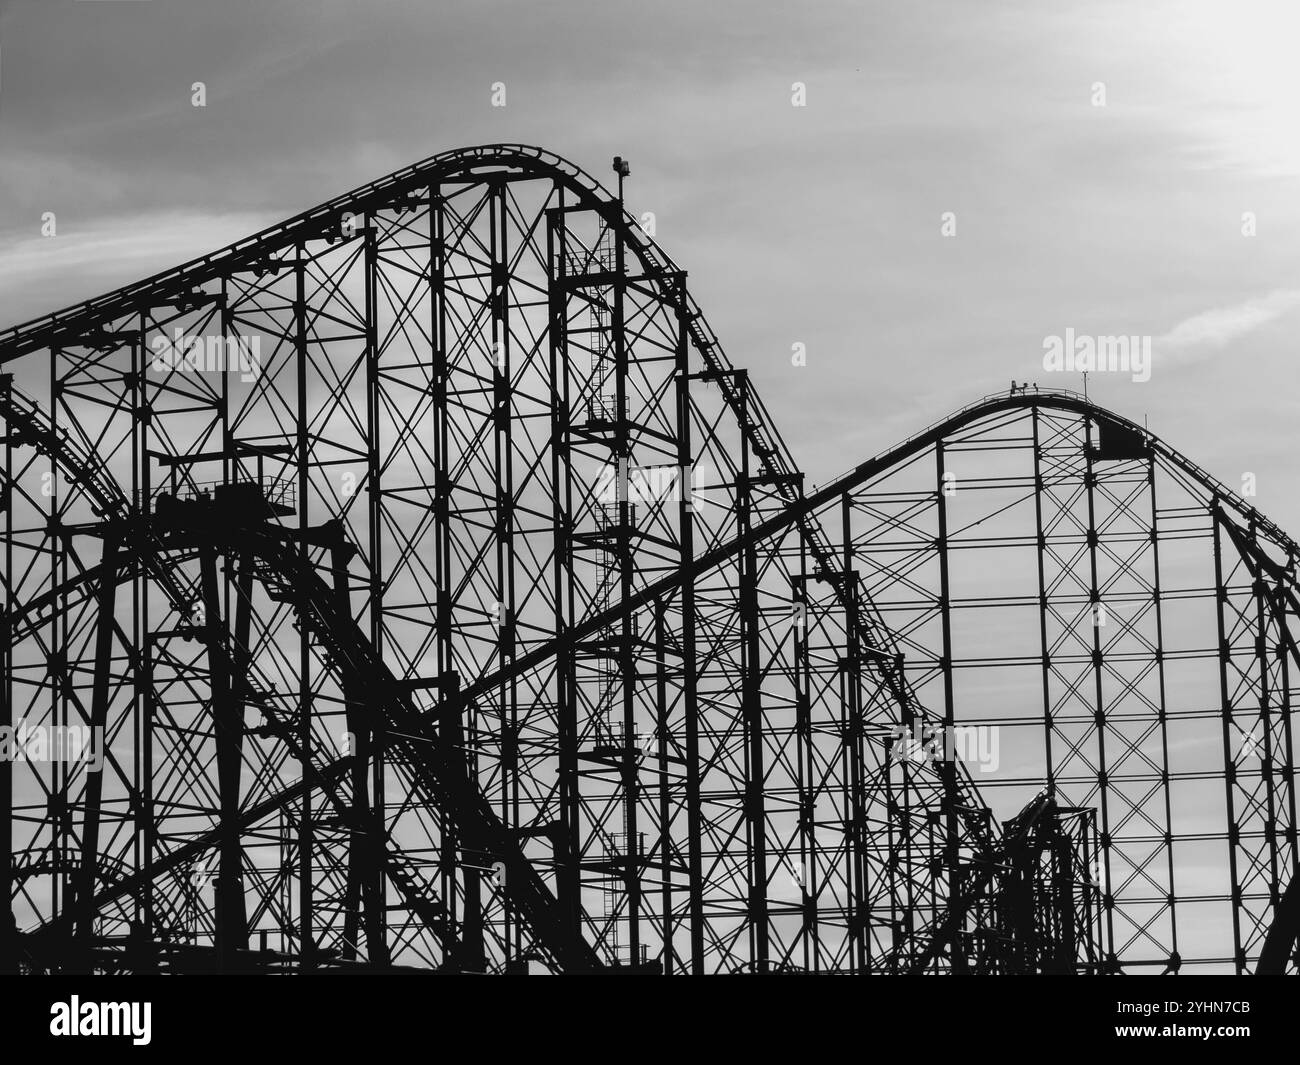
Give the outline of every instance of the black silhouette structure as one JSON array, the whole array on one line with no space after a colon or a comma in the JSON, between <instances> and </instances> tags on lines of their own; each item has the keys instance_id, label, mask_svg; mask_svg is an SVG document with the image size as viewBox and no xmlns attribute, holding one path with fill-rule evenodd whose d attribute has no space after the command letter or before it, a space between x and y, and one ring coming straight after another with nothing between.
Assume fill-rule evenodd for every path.
<instances>
[{"instance_id":1,"label":"black silhouette structure","mask_svg":"<svg viewBox=\"0 0 1300 1065\"><path fill-rule=\"evenodd\" d=\"M3 489L3 706L14 756L3 761L7 969L38 972L629 971L675 973L1076 973L1292 970L1296 966L1296 821L1291 694L1297 651L1296 544L1239 496L1148 431L1069 392L1018 386L975 403L820 488L807 487L744 370L729 364L676 266L622 207L623 159L616 196L566 161L537 148L497 144L439 154L203 259L0 334ZM103 737L102 767L32 748L78 727Z\"/></svg>"}]
</instances>

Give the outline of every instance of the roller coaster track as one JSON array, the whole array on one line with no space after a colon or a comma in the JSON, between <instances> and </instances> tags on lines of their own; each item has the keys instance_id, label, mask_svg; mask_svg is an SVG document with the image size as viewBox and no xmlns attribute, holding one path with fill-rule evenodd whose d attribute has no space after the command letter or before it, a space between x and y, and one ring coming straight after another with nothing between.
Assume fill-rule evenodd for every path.
<instances>
[{"instance_id":1,"label":"roller coaster track","mask_svg":"<svg viewBox=\"0 0 1300 1065\"><path fill-rule=\"evenodd\" d=\"M100 914L225 845L227 878L238 875L234 840L322 795L348 833L349 909L364 865L373 860L448 968L518 965L531 958L568 972L642 963L645 944L658 942L659 969L779 971L964 971L1016 838L998 836L989 799L963 760L898 766L890 752L896 727L954 726L952 653L935 653L948 708L927 709L908 649L853 565L872 541L834 543L826 528L859 519L859 495L898 470L1001 418L1074 419L1088 432L1122 432L1202 505L1261 586L1261 626L1275 626L1295 668L1295 543L1255 508L1141 426L1064 391L988 396L810 492L745 373L733 368L685 286L685 274L593 178L540 148L496 144L437 155L189 264L0 334L0 359L25 381L33 364L62 377L48 408L6 382L0 392L9 458L30 447L59 469L85 520L50 527L115 546L100 563L20 592L17 567L6 579L5 641L11 662L67 618L100 614L96 712L108 707L109 642L139 639L111 614L109 587L157 588L182 623L210 592L192 571L221 556L256 640L204 622L192 628L209 655L214 704L224 674L236 706L257 705L267 719L262 766L285 753L303 769L299 782L233 800L223 782L222 815L132 869L116 854L57 875L76 881L61 912L29 915L24 936L43 953ZM624 459L640 448L684 468L710 460L724 469L722 518L651 503L658 525L638 527L625 494L606 533L578 529L597 506L574 465L582 449ZM177 321L222 334L259 329L281 361L242 398L193 386L150 394L145 351ZM139 477L163 445L172 474L220 460L222 485L260 484L263 458L285 454L300 494L298 528L265 513L239 515ZM626 732L614 747L583 746L581 661L602 656L615 665L623 727L653 708L656 770ZM306 707L321 698L323 677L384 751L369 761L314 753ZM616 416L581 423L570 413L593 388L575 371L575 347L608 344L617 367ZM314 477L352 456L365 464L367 526L346 500L332 514ZM1236 923L1274 912L1295 864L1294 811L1271 846L1266 902ZM617 577L613 604L574 602L586 551L606 553ZM418 609L386 601L403 565L429 554L439 575ZM300 938L337 936L325 917L309 916L312 832L300 816ZM783 582L810 619L780 639L760 624ZM280 645L298 640L299 706L268 683L258 655L284 673ZM427 492L431 539L397 532L395 501ZM327 406L358 429L355 446L327 453L340 424L309 412L308 388L331 393ZM442 886L432 891L398 838L427 832ZM386 769L410 784L395 813L360 782L373 770L376 790ZM389 963L382 901L368 901L370 961ZM116 372L123 382L98 433L79 420ZM182 441L185 409L211 409L222 436ZM412 414L389 428L387 392L415 375ZM380 849L355 822L370 801L388 823ZM418 641L420 610L436 636L438 666L429 677ZM549 406L550 437L533 441L525 418L530 376L536 417ZM486 640L464 618L496 596L497 625ZM1259 955L1263 928L1237 931L1236 966ZM118 770L133 808L146 809L139 766ZM774 904L776 878L798 863L797 899ZM10 550L37 552L8 505ZM132 439L134 503L123 483L122 434ZM257 613L243 578L289 611ZM489 375L471 361L487 346L508 352ZM277 399L277 375L296 365L296 398ZM534 183L549 191L539 208L526 208L515 192ZM251 429L287 423L282 451ZM539 558L522 513L552 537ZM636 839L648 819L659 835L648 853ZM426 416L433 455L411 441ZM97 824L99 793L89 789L82 803ZM403 462L435 467L402 481ZM474 466L496 443L491 476ZM773 717L788 693L794 724ZM1291 948L1270 938L1268 966ZM433 706L418 707L414 692L437 690ZM687 678L711 668L717 690ZM527 730L541 754L522 762ZM546 307L546 328L519 324ZM257 477L233 468L255 454ZM601 918L594 894L618 907ZM555 591L537 599L548 568ZM1289 692L1281 712L1289 750ZM359 342L360 356L329 354ZM529 550L539 571L526 585Z\"/></svg>"}]
</instances>

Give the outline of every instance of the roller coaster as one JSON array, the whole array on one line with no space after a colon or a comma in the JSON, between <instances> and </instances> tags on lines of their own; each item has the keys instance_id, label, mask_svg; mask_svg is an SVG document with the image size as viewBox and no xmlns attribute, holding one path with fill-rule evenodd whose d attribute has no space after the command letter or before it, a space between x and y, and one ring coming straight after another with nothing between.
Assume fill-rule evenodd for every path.
<instances>
[{"instance_id":1,"label":"roller coaster","mask_svg":"<svg viewBox=\"0 0 1300 1065\"><path fill-rule=\"evenodd\" d=\"M821 486L807 486L745 371L732 365L690 294L686 275L643 230L617 194L562 159L531 146L491 145L439 154L206 257L0 334L2 448L5 866L11 916L0 937L4 970L35 973L397 971L460 973L1283 973L1297 970L1298 890L1290 670L1300 667L1295 543L1251 504L1142 426L1070 392L1022 389L984 398ZM103 765L41 753L45 739L79 727L103 738Z\"/></svg>"}]
</instances>

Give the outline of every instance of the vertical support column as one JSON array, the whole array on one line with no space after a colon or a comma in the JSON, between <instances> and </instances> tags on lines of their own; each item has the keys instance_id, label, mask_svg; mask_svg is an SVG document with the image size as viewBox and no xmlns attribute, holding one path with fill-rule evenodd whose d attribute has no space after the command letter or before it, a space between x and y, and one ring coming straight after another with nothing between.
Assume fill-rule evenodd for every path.
<instances>
[{"instance_id":1,"label":"vertical support column","mask_svg":"<svg viewBox=\"0 0 1300 1065\"><path fill-rule=\"evenodd\" d=\"M142 640L135 697L137 710L136 761L136 786L140 799L135 815L135 866L140 872L153 866L157 842L154 766L154 723L158 712L154 683L154 651L156 639L152 626L150 583L143 575L151 571L157 559L153 537L144 537L141 548L142 556L137 582L137 613ZM142 525L152 525L153 493L150 444L152 424L152 406L144 372L138 370L137 417L135 467L138 472L140 518ZM154 917L154 877L145 877L136 898L135 917L137 926L152 943L156 923Z\"/></svg>"},{"instance_id":2,"label":"vertical support column","mask_svg":"<svg viewBox=\"0 0 1300 1065\"><path fill-rule=\"evenodd\" d=\"M495 560L499 611L497 637L499 667L506 668L513 663L516 653L516 611L515 590L516 548L513 420L512 347L510 316L509 219L507 189L503 182L492 182L488 194L490 223L492 364L491 368L495 483ZM499 742L502 751L499 814L508 831L518 825L518 737L519 725L517 679L503 680L496 693ZM503 935L508 951L521 949L520 929L513 928L503 892ZM477 745L466 750L465 757L471 779L477 778ZM478 736L477 709L468 709L471 736Z\"/></svg>"},{"instance_id":3,"label":"vertical support column","mask_svg":"<svg viewBox=\"0 0 1300 1065\"><path fill-rule=\"evenodd\" d=\"M0 486L0 510L4 518L3 563L0 567L0 724L11 736L13 725L13 674L12 615L14 606L13 571L13 460L12 423L6 417L3 441L3 482ZM0 860L3 864L4 913L0 915L0 975L17 973L17 931L10 901L14 896L13 779L13 763L9 758L0 761L0 791L4 795L3 824L0 828ZM0 373L0 392L6 412L12 409L12 374Z\"/></svg>"},{"instance_id":4,"label":"vertical support column","mask_svg":"<svg viewBox=\"0 0 1300 1065\"><path fill-rule=\"evenodd\" d=\"M1220 686L1226 820L1228 828L1227 852L1230 880L1234 970L1239 975L1245 972L1245 953L1243 945L1241 921L1242 891L1237 859L1240 832L1235 803L1236 775L1236 759L1234 754L1232 684L1229 675L1231 650L1225 614L1230 597L1225 583L1224 548L1221 526L1223 520L1220 500L1216 497L1211 505L1214 557L1216 616L1219 645L1218 659Z\"/></svg>"},{"instance_id":5,"label":"vertical support column","mask_svg":"<svg viewBox=\"0 0 1300 1065\"><path fill-rule=\"evenodd\" d=\"M215 737L219 808L221 817L218 868L215 889L215 945L219 972L231 972L238 952L247 949L247 924L242 873L242 849L238 820L240 808L240 778L243 738L243 705L232 689L242 681L232 675L232 663L225 654L225 627L219 594L215 549L204 546L200 558L204 640L207 647L210 684L210 703ZM239 647L242 628L243 644L247 645L249 622L248 598L238 602L234 644ZM251 574L240 574L240 585L251 590Z\"/></svg>"},{"instance_id":6,"label":"vertical support column","mask_svg":"<svg viewBox=\"0 0 1300 1065\"><path fill-rule=\"evenodd\" d=\"M870 842L866 834L866 783L861 744L865 741L862 699L862 645L857 582L853 565L852 502L848 493L840 499L840 516L842 551L839 574L823 574L832 585L840 581L845 612L845 645L841 668L841 778L847 785L841 807L848 854L846 914L853 972L862 972L866 966L869 950L871 913L867 893ZM891 883L896 863L890 862Z\"/></svg>"},{"instance_id":7,"label":"vertical support column","mask_svg":"<svg viewBox=\"0 0 1300 1065\"><path fill-rule=\"evenodd\" d=\"M1048 632L1048 602L1046 572L1046 555L1047 543L1043 517L1043 501L1044 489L1041 429L1039 408L1035 406L1031 411L1034 481L1036 552L1038 587L1038 605L1040 633L1045 765L1047 786L1055 795L1056 779L1053 740L1055 726L1051 694L1051 651Z\"/></svg>"},{"instance_id":8,"label":"vertical support column","mask_svg":"<svg viewBox=\"0 0 1300 1065\"><path fill-rule=\"evenodd\" d=\"M120 530L114 529L107 532L104 539L97 603L95 658L89 725L93 744L96 736L104 735L107 719L112 660L112 648L119 553ZM93 898L98 862L103 774L103 766L97 771L87 770L85 789L81 855L79 869L80 882L74 894L81 915L76 934L84 946L88 947L93 934L94 920Z\"/></svg>"},{"instance_id":9,"label":"vertical support column","mask_svg":"<svg viewBox=\"0 0 1300 1065\"><path fill-rule=\"evenodd\" d=\"M135 873L143 870L144 814L143 808L145 791L141 762L142 738L148 723L144 721L146 699L142 685L143 662L150 652L147 627L143 618L148 585L141 564L131 582L131 653L129 665L132 675L131 712L132 782L137 799L130 807L132 846L131 859ZM147 342L148 310L142 309L139 314L139 344L132 347L132 363L127 387L131 424L131 475L129 511L133 521L148 508L141 472L143 457L146 453L147 420L145 413L147 391L145 386L146 366L149 359ZM144 972L153 968L153 930L143 919L140 890L133 892L131 930L138 945L132 952L135 971ZM148 545L136 549L147 554ZM225 308L223 280L222 303Z\"/></svg>"},{"instance_id":10,"label":"vertical support column","mask_svg":"<svg viewBox=\"0 0 1300 1065\"><path fill-rule=\"evenodd\" d=\"M236 822L240 807L245 695L252 656L248 646L251 626L252 560L245 552L237 562L235 612L229 658L225 655L227 609L223 611L218 596L214 557L205 552L201 570L202 593L204 598L213 715L217 752L218 788L223 829L215 889L217 971L228 972L235 968L237 953L248 948L248 922L242 867L242 845ZM230 461L232 450L229 426L230 374L222 374L218 416L224 445L223 481L230 484L236 477ZM224 350L228 350L235 322L225 299L220 300L219 317ZM229 603L229 586L227 582L227 608Z\"/></svg>"},{"instance_id":11,"label":"vertical support column","mask_svg":"<svg viewBox=\"0 0 1300 1065\"><path fill-rule=\"evenodd\" d=\"M796 782L798 793L798 823L800 866L800 903L803 950L802 964L805 970L818 971L822 965L821 934L816 890L821 873L817 843L814 793L819 787L815 768L811 716L812 677L809 651L811 626L807 567L809 547L801 537L798 542L799 552L799 571L792 589L794 619L792 669L795 703Z\"/></svg>"},{"instance_id":12,"label":"vertical support column","mask_svg":"<svg viewBox=\"0 0 1300 1065\"><path fill-rule=\"evenodd\" d=\"M1155 615L1156 641L1155 655L1159 697L1159 719L1161 754L1161 785L1164 801L1164 838L1167 861L1166 867L1170 892L1167 898L1170 918L1171 969L1176 972L1180 961L1178 946L1178 911L1173 891L1175 880L1175 869L1172 824L1172 801L1170 789L1170 769L1164 647L1163 643L1164 627L1158 527L1158 512L1156 494L1156 466L1154 454L1147 457L1148 493L1150 497L1153 608Z\"/></svg>"},{"instance_id":13,"label":"vertical support column","mask_svg":"<svg viewBox=\"0 0 1300 1065\"><path fill-rule=\"evenodd\" d=\"M1089 596L1093 642L1094 725L1097 737L1098 788L1101 823L1102 858L1106 888L1105 911L1107 963L1114 959L1113 894L1109 889L1112 883L1110 855L1111 850L1106 749L1106 721L1103 680L1102 620L1105 616L1099 590L1097 553L1099 536L1097 531L1095 497L1096 474L1091 444L1093 422L1089 419L1085 424L1084 459L1087 524L1086 532L1089 560Z\"/></svg>"},{"instance_id":14,"label":"vertical support column","mask_svg":"<svg viewBox=\"0 0 1300 1065\"><path fill-rule=\"evenodd\" d=\"M448 330L446 300L447 266L445 202L439 185L429 188L430 214L430 275L432 358L432 435L434 499L434 567L437 595L435 606L436 659L443 705L457 689L453 607L452 537L450 521L452 483L450 469L449 411L450 365L447 341ZM382 638L378 598L382 591L377 562L379 549L379 494L377 490L378 458L376 435L378 431L377 370L372 367L368 373L371 505L370 535L372 556L370 597L372 642ZM438 811L440 838L439 869L440 895L446 908L450 941L459 936L460 911L455 827L447 811ZM378 809L376 823L383 825L382 809ZM454 964L454 958L444 958L444 964Z\"/></svg>"},{"instance_id":15,"label":"vertical support column","mask_svg":"<svg viewBox=\"0 0 1300 1065\"><path fill-rule=\"evenodd\" d=\"M1281 835L1289 854L1279 858L1277 876L1271 886L1271 904L1276 915L1287 886L1300 875L1300 850L1297 846L1296 770L1291 701L1292 681L1291 673L1296 661L1292 656L1296 650L1294 638L1289 629L1288 607L1289 589L1278 587L1273 602L1275 622L1278 628L1279 683L1278 688L1281 700L1279 711L1282 723L1280 762L1286 801L1282 805L1287 820L1280 832L1275 826L1273 830ZM1294 559L1290 559L1286 573L1295 575ZM1286 879L1285 884L1280 880L1283 875Z\"/></svg>"},{"instance_id":16,"label":"vertical support column","mask_svg":"<svg viewBox=\"0 0 1300 1065\"><path fill-rule=\"evenodd\" d=\"M295 282L294 315L296 369L296 424L295 459L297 466L298 529L301 537L298 548L303 565L307 564L306 532L309 527L309 449L311 445L308 433L309 413L307 399L308 347L305 282L305 245L300 241L294 248L294 274ZM299 852L299 940L301 969L308 971L315 968L313 868L314 834L311 789L304 789L301 801L298 836ZM312 710L311 656L308 630L306 625L300 627L298 654L299 683L298 744L302 757L304 778L310 773L313 755L311 722Z\"/></svg>"},{"instance_id":17,"label":"vertical support column","mask_svg":"<svg viewBox=\"0 0 1300 1065\"><path fill-rule=\"evenodd\" d=\"M757 584L757 553L753 543L747 543L738 560L738 597L741 650L741 713L745 739L745 793L743 797L748 846L748 910L750 959L756 972L767 973L769 962L769 923L767 897L766 815L763 790L765 776L764 733L760 685L762 665L759 659L759 606ZM737 537L747 538L751 527L752 489L748 442L742 442L736 490L737 512ZM741 424L750 420L748 374L737 370Z\"/></svg>"},{"instance_id":18,"label":"vertical support column","mask_svg":"<svg viewBox=\"0 0 1300 1065\"><path fill-rule=\"evenodd\" d=\"M73 874L66 859L70 857L70 812L68 804L67 777L56 760L48 763L48 816L52 849L63 874L52 883L52 913L60 915L74 891ZM47 658L50 704L50 724L56 729L66 722L67 697L66 648L70 645L67 612L62 610L52 621L53 647ZM58 468L52 457L49 471L51 479L46 534L49 546L50 566L49 578L51 588L58 588L66 579L66 544L63 527ZM54 438L58 438L61 385L57 370L63 352L56 347L51 354L49 382L50 394L50 425Z\"/></svg>"},{"instance_id":19,"label":"vertical support column","mask_svg":"<svg viewBox=\"0 0 1300 1065\"><path fill-rule=\"evenodd\" d=\"M378 314L378 235L375 215L368 213L365 220L364 247L366 414L366 447L367 531L369 554L369 632L371 644L380 658L386 654L386 629L384 618L383 540L385 495L381 481L381 402L382 388L379 365ZM389 961L387 887L383 856L387 834L386 769L387 743L383 729L370 732L369 763L371 812L369 824L374 835L372 874L367 881L367 949L370 959L384 965ZM441 298L433 313L442 313ZM439 584L439 599L444 587Z\"/></svg>"},{"instance_id":20,"label":"vertical support column","mask_svg":"<svg viewBox=\"0 0 1300 1065\"><path fill-rule=\"evenodd\" d=\"M963 890L960 860L960 827L955 746L951 741L955 724L953 683L954 679L953 652L951 633L951 591L950 587L948 525L945 485L945 450L943 440L935 443L937 532L937 553L940 580L939 607L941 630L941 654L940 667L943 678L943 735L937 749L943 752L938 764L943 796L942 814L944 825L943 860L948 876L948 905L965 914L967 906L960 896ZM954 927L950 947L952 972L957 975L967 973L966 936L963 919Z\"/></svg>"},{"instance_id":21,"label":"vertical support column","mask_svg":"<svg viewBox=\"0 0 1300 1065\"><path fill-rule=\"evenodd\" d=\"M694 555L694 515L687 495L682 493L678 516L679 567L682 625L683 694L686 759L686 797L688 866L688 924L690 948L690 971L692 975L704 975L703 834L699 731L700 727L697 680L694 669L696 600L694 578L688 566ZM691 439L691 410L686 287L686 276L684 272L673 278L678 328L676 352L676 408L677 466L683 469L693 468L694 460Z\"/></svg>"},{"instance_id":22,"label":"vertical support column","mask_svg":"<svg viewBox=\"0 0 1300 1065\"><path fill-rule=\"evenodd\" d=\"M578 833L579 828L580 778L578 771L578 741L576 659L566 640L573 615L573 516L570 476L571 399L569 390L567 236L564 191L558 191L558 206L547 211L548 317L552 501L552 533L555 546L552 559L553 624L560 646L555 660L556 750L558 774L559 816L551 834L556 872L556 893L560 911L572 934L579 935L581 926L581 893Z\"/></svg>"},{"instance_id":23,"label":"vertical support column","mask_svg":"<svg viewBox=\"0 0 1300 1065\"><path fill-rule=\"evenodd\" d=\"M626 602L633 592L634 509L630 499L628 474L632 457L631 420L628 415L628 379L631 354L626 330L626 218L622 202L622 174L617 208L606 219L614 245L614 274L610 314L615 380L615 419L612 457L621 475L615 479L618 486L618 522L616 537L620 601ZM619 760L625 854L621 855L623 888L629 925L630 962L639 962L640 936L640 877L639 830L637 811L638 776L637 755L633 738L636 732L635 703L637 677L632 614L625 612L619 623L618 650L622 698L621 703L622 742L617 755Z\"/></svg>"},{"instance_id":24,"label":"vertical support column","mask_svg":"<svg viewBox=\"0 0 1300 1065\"><path fill-rule=\"evenodd\" d=\"M661 866L661 902L662 944L661 963L663 975L673 975L675 956L673 948L674 923L673 892L673 863L675 858L671 828L670 782L668 772L668 680L666 618L667 602L662 598L656 600L654 606L654 638L656 669L656 727L659 768L657 773L659 834L657 846L651 850L659 854Z\"/></svg>"}]
</instances>

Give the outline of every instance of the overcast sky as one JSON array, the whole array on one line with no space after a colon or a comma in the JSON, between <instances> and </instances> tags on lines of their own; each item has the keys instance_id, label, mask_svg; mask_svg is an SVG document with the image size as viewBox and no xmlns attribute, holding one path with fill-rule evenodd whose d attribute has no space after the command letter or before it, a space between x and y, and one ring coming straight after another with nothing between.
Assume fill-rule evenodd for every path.
<instances>
[{"instance_id":1,"label":"overcast sky","mask_svg":"<svg viewBox=\"0 0 1300 1065\"><path fill-rule=\"evenodd\" d=\"M1292 2L1043 3L1038 0L863 2L504 2L436 0L0 0L0 324L10 325L206 252L413 161L464 144L517 140L544 146L607 179L613 154L630 157L629 207L656 213L659 243L690 272L694 291L734 363L750 368L796 458L816 482L1012 379L1080 386L1078 375L1042 372L1043 338L1065 332L1154 336L1152 379L1093 375L1091 394L1151 427L1232 486L1256 472L1261 508L1300 531L1293 334L1300 325L1300 63L1300 8ZM57 213L58 239L40 237L45 211ZM207 108L190 106L193 82L206 83ZM506 83L507 107L491 107L491 84ZM790 366L792 343L807 345L807 367ZM793 82L805 82L807 107L791 106ZM956 236L941 236L943 212L956 213ZM1257 236L1242 236L1246 211L1256 215Z\"/></svg>"}]
</instances>

